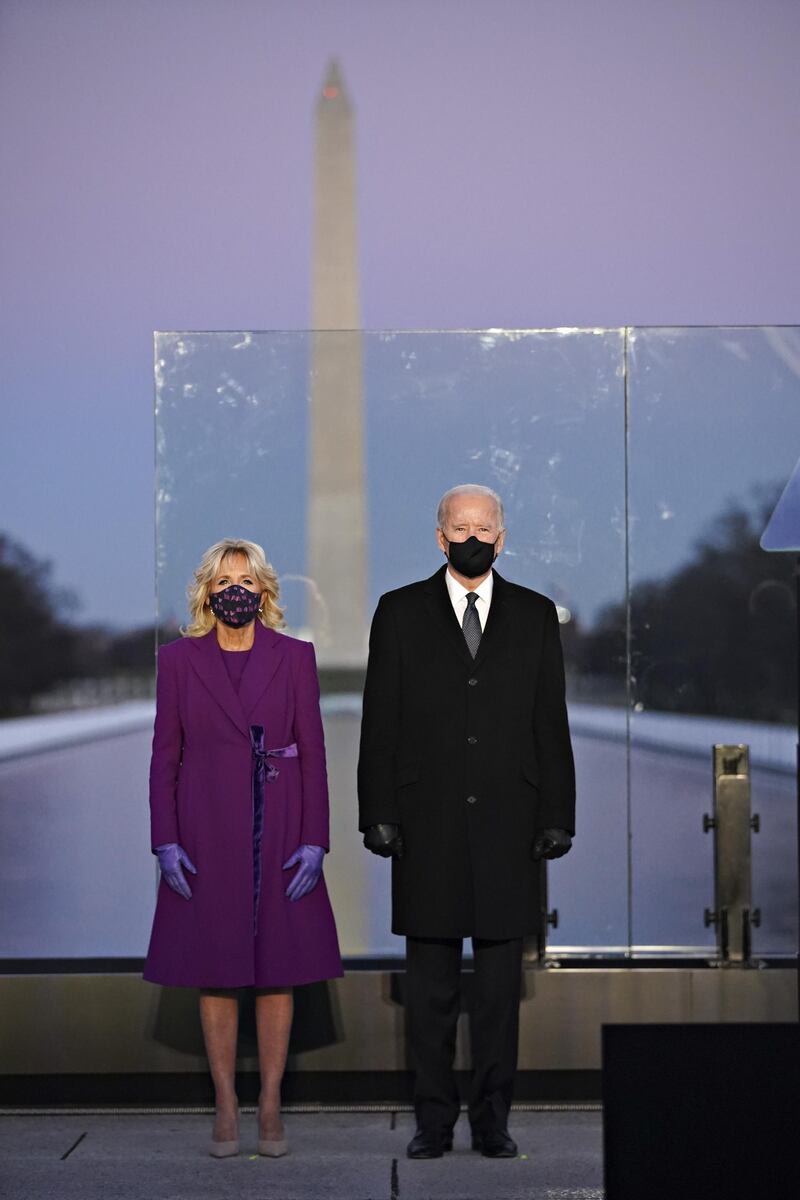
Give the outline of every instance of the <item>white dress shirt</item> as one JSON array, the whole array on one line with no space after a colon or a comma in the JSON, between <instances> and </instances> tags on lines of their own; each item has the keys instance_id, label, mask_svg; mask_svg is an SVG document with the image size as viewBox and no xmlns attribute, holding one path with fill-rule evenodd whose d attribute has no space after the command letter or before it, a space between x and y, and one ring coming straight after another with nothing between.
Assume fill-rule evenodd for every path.
<instances>
[{"instance_id":1,"label":"white dress shirt","mask_svg":"<svg viewBox=\"0 0 800 1200\"><path fill-rule=\"evenodd\" d=\"M468 589L455 579L447 566L445 574L446 584L452 605L460 627L464 626L463 621L467 606L467 599ZM478 598L475 606L478 613L482 631L484 631L491 603L493 587L493 570L488 575L474 591Z\"/></svg>"}]
</instances>

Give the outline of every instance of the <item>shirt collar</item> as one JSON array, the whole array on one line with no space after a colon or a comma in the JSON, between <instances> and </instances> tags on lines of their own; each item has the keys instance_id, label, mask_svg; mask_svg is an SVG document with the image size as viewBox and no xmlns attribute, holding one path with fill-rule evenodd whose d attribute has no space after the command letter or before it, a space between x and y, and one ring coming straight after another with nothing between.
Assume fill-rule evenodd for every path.
<instances>
[{"instance_id":1,"label":"shirt collar","mask_svg":"<svg viewBox=\"0 0 800 1200\"><path fill-rule=\"evenodd\" d=\"M445 570L445 579L449 595L453 604L463 601L469 590L453 577L448 566ZM491 569L488 575L474 591L489 607L493 589L493 579L494 573Z\"/></svg>"}]
</instances>

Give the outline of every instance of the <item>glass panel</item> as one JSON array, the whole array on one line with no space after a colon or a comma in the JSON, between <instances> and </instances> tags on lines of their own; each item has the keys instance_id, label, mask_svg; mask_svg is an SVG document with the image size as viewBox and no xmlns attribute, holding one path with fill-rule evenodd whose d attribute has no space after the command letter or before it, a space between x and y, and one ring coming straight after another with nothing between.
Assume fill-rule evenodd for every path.
<instances>
[{"instance_id":1,"label":"glass panel","mask_svg":"<svg viewBox=\"0 0 800 1200\"><path fill-rule=\"evenodd\" d=\"M380 593L433 573L443 560L434 539L437 499L453 483L471 481L494 486L505 499L508 536L498 568L506 577L551 595L560 607L578 780L578 834L572 854L549 867L550 905L560 913L551 949L713 951L714 931L703 926L703 911L713 903L712 837L702 834L702 815L711 809L711 744L747 741L753 757L753 808L762 819L753 841L753 899L763 918L753 937L756 954L793 954L796 949L795 665L793 556L761 552L757 541L772 505L796 464L800 443L800 331L793 329L651 329L600 331L345 334L160 334L156 339L158 617L162 641L176 636L186 616L185 588L205 547L222 536L241 533L263 543L279 572L290 633L315 640L321 677L332 797L333 850L327 870L344 952L349 955L398 954L403 944L389 933L389 866L365 853L356 829L355 771L368 624ZM152 915L156 871L147 850L146 784L150 713L145 703L123 728L113 709L64 717L47 754L30 752L27 721L4 723L0 768L5 794L32 802L0 806L1 839L12 859L0 890L6 921L0 957L142 956ZM81 829L42 841L40 818L64 824L64 796L80 796Z\"/></svg>"},{"instance_id":2,"label":"glass panel","mask_svg":"<svg viewBox=\"0 0 800 1200\"><path fill-rule=\"evenodd\" d=\"M158 619L163 641L173 638L186 618L186 587L203 551L212 543L245 527L269 532L268 552L279 565L296 626L305 622L305 592L302 582L305 564L307 421L311 337L303 333L258 335L247 333L164 334L156 334L156 571Z\"/></svg>"},{"instance_id":3,"label":"glass panel","mask_svg":"<svg viewBox=\"0 0 800 1200\"><path fill-rule=\"evenodd\" d=\"M158 335L158 618L171 637L184 612L183 591L201 552L220 536L241 534L262 542L281 576L290 632L314 638L319 657L331 781L333 850L326 871L346 955L400 953L403 944L390 934L388 867L365 852L356 830L355 769L368 620L381 592L433 573L443 561L435 542L436 506L443 491L456 482L480 482L497 488L506 502L508 538L499 569L511 579L546 592L562 607L579 778L579 830L573 855L550 869L551 905L559 909L558 943L598 947L624 944L627 938L624 620L603 626L608 637L589 662L581 652L581 629L590 628L598 613L624 599L624 409L621 332L490 333ZM612 704L613 737L603 732L596 708Z\"/></svg>"},{"instance_id":4,"label":"glass panel","mask_svg":"<svg viewBox=\"0 0 800 1200\"><path fill-rule=\"evenodd\" d=\"M711 810L711 745L716 742L749 742L753 764L753 808L761 816L761 832L753 835L753 900L763 916L753 940L756 953L793 953L797 943L796 873L794 588L791 555L765 554L757 544L770 511L796 463L800 441L800 336L797 330L749 329L640 329L631 332L629 367L629 462L631 651L632 675L631 749L633 941L636 946L714 947L714 930L703 928L704 907L713 908L713 843L702 831L702 814Z\"/></svg>"},{"instance_id":5,"label":"glass panel","mask_svg":"<svg viewBox=\"0 0 800 1200\"><path fill-rule=\"evenodd\" d=\"M581 634L605 607L624 598L624 397L621 373L622 331L574 331L533 333L504 332L382 335L365 340L365 370L369 439L369 492L372 605L383 591L431 574L443 561L434 539L436 505L442 492L454 483L472 481L494 487L505 499L507 540L497 569L507 578L550 595L561 608L578 781L578 835L570 857L549 867L549 906L558 910L559 924L549 940L561 946L616 946L627 942L626 836L626 766L623 707L618 708L624 740L599 738L595 706L625 703L624 620L594 663L586 664L581 653Z\"/></svg>"},{"instance_id":6,"label":"glass panel","mask_svg":"<svg viewBox=\"0 0 800 1200\"><path fill-rule=\"evenodd\" d=\"M155 902L156 876L149 845L147 782L152 726L151 705L142 704L143 715L132 714L127 704L121 718L113 705L66 714L57 722L44 718L51 742L43 736L41 716L7 722L0 763L0 958L48 958L141 957L146 953Z\"/></svg>"}]
</instances>

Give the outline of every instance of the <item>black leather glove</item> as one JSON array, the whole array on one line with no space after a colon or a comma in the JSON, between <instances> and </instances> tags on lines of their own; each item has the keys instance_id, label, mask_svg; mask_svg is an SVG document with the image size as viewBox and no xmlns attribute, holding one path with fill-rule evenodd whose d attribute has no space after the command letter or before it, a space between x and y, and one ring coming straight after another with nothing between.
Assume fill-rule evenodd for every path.
<instances>
[{"instance_id":1,"label":"black leather glove","mask_svg":"<svg viewBox=\"0 0 800 1200\"><path fill-rule=\"evenodd\" d=\"M531 850L531 856L534 861L542 859L556 859L567 853L572 846L572 838L566 830L549 828L539 831L535 836Z\"/></svg>"},{"instance_id":2,"label":"black leather glove","mask_svg":"<svg viewBox=\"0 0 800 1200\"><path fill-rule=\"evenodd\" d=\"M362 844L374 854L385 857L403 858L404 846L400 826L388 823L381 823L367 827Z\"/></svg>"}]
</instances>

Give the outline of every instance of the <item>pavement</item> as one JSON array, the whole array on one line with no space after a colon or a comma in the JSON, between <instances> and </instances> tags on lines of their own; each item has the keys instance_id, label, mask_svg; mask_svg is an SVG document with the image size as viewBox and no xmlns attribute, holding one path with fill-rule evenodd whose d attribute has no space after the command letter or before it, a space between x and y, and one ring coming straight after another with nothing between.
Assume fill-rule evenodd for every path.
<instances>
[{"instance_id":1,"label":"pavement","mask_svg":"<svg viewBox=\"0 0 800 1200\"><path fill-rule=\"evenodd\" d=\"M520 1148L515 1160L489 1160L470 1150L468 1123L463 1115L456 1128L454 1149L440 1160L410 1161L404 1151L415 1127L412 1112L288 1112L284 1117L291 1153L278 1161L256 1155L256 1119L252 1110L242 1112L240 1155L216 1161L207 1154L212 1120L207 1112L72 1112L1 1116L0 1121L0 1195L5 1200L140 1200L214 1200L260 1198L264 1200L464 1200L602 1200L602 1119L600 1110L514 1111L509 1127Z\"/></svg>"}]
</instances>

